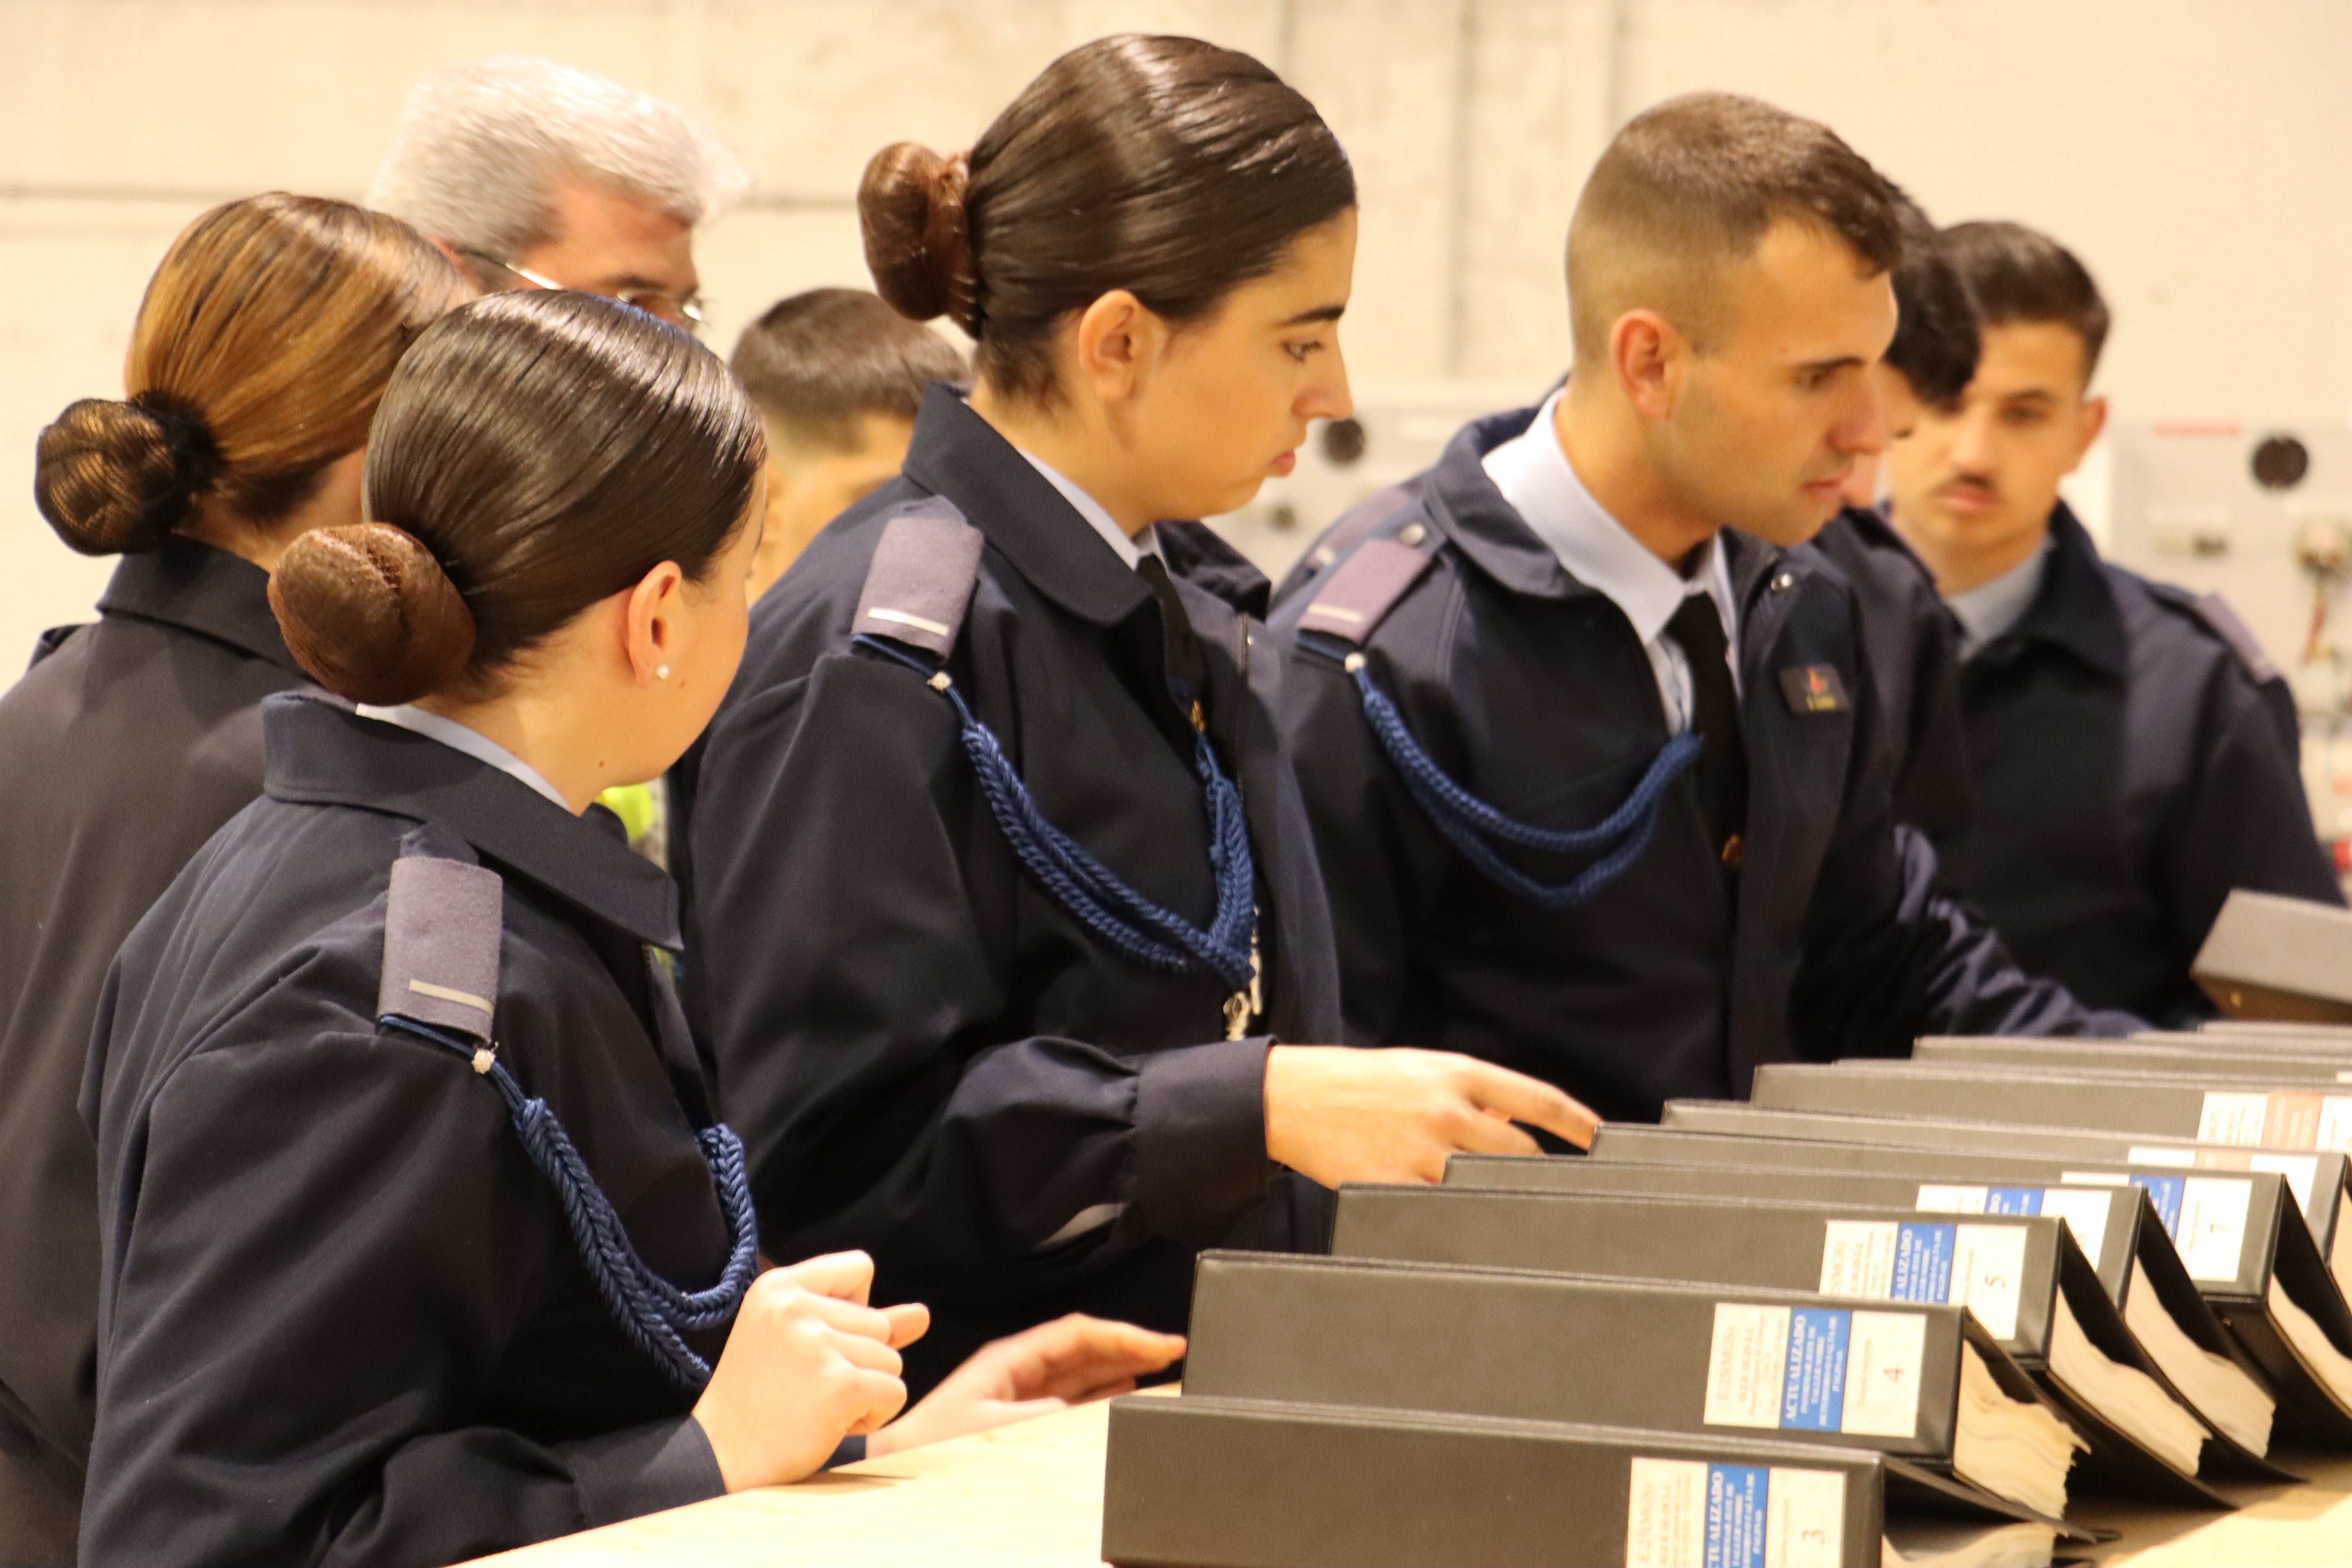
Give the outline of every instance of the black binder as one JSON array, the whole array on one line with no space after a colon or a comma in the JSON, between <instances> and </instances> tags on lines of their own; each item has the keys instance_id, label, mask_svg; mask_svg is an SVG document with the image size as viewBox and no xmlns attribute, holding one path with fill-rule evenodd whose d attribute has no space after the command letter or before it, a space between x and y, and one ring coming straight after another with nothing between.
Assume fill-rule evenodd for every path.
<instances>
[{"instance_id":1,"label":"black binder","mask_svg":"<svg viewBox=\"0 0 2352 1568\"><path fill-rule=\"evenodd\" d=\"M1209 1250L1198 1259L1185 1379L1186 1394L1633 1426L1714 1436L1760 1436L1889 1453L1949 1475L1957 1427L1962 1345L1971 1346L2007 1397L2063 1414L1964 1308L1906 1303L1865 1303L1799 1292L1580 1279L1519 1269L1421 1266L1342 1258ZM1790 1348L1780 1388L1761 1361L1743 1368L1745 1349L1767 1343L1775 1327ZM1846 1366L1860 1364L1850 1409L1836 1357L1843 1342Z\"/></svg>"},{"instance_id":2,"label":"black binder","mask_svg":"<svg viewBox=\"0 0 2352 1568\"><path fill-rule=\"evenodd\" d=\"M1187 1393L1183 1397L1131 1396L1114 1402L1110 1412L1102 1545L1104 1559L1125 1568L1580 1568L1780 1561L1799 1538L1804 1561L1876 1568L1889 1520L1935 1515L1984 1522L2046 1524L2072 1542L2090 1539L1978 1489L1888 1455L1759 1438L1685 1435L1570 1424L1212 1397Z\"/></svg>"},{"instance_id":3,"label":"black binder","mask_svg":"<svg viewBox=\"0 0 2352 1568\"><path fill-rule=\"evenodd\" d=\"M1642 1152L1664 1147L1656 1141L1687 1133L1793 1141L1840 1147L1874 1145L1920 1149L1948 1155L2035 1156L2073 1163L2084 1161L2217 1171L2274 1171L2287 1179L2324 1257L2344 1259L2338 1278L2352 1282L2352 1227L2342 1223L2352 1202L2352 1174L2345 1154L2325 1152L2266 1151L2158 1136L1937 1117L1864 1116L1846 1113L1769 1110L1731 1101L1675 1100L1664 1106L1663 1124L1609 1123L1598 1130L1592 1150L1595 1157L1683 1159L1682 1155ZM1800 1166L1822 1163L1805 1156L1786 1162ZM1776 1158L1759 1150L1758 1161Z\"/></svg>"},{"instance_id":4,"label":"black binder","mask_svg":"<svg viewBox=\"0 0 2352 1568\"><path fill-rule=\"evenodd\" d=\"M2191 975L2222 1010L2232 1017L2323 1023L2352 1023L2352 911L2336 906L2242 889L2231 891L2191 965Z\"/></svg>"},{"instance_id":5,"label":"black binder","mask_svg":"<svg viewBox=\"0 0 2352 1568\"><path fill-rule=\"evenodd\" d=\"M1966 1304L2021 1367L2035 1374L2094 1446L2079 1473L2086 1483L2129 1496L2158 1495L2192 1506L2230 1506L2188 1471L2178 1470L2054 1381L2048 1363L2061 1294L2089 1341L2109 1359L2147 1374L2193 1416L2195 1410L2140 1347L2062 1220L2021 1215L1923 1214L1912 1208L1734 1198L1492 1190L1465 1187L1349 1185L1340 1191L1332 1245L1334 1256L1409 1262L1537 1268L1601 1278L1678 1280L1716 1286L1811 1290L1848 1297ZM2208 1464L2273 1479L2293 1479L2202 1422Z\"/></svg>"}]
</instances>

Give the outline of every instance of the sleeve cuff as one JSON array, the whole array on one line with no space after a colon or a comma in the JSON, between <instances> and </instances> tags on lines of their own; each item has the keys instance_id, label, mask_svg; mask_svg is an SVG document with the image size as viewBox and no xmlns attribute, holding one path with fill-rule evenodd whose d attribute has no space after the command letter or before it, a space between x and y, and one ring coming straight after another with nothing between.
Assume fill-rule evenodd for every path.
<instances>
[{"instance_id":1,"label":"sleeve cuff","mask_svg":"<svg viewBox=\"0 0 2352 1568\"><path fill-rule=\"evenodd\" d=\"M845 1437L821 1468L826 1470L862 1461L866 1456L867 1437L864 1435L853 1435Z\"/></svg>"},{"instance_id":2,"label":"sleeve cuff","mask_svg":"<svg viewBox=\"0 0 2352 1568\"><path fill-rule=\"evenodd\" d=\"M1141 1060L1135 1102L1136 1147L1133 1215L1150 1232L1192 1245L1211 1245L1245 1211L1263 1199L1275 1168L1265 1155L1265 1078L1270 1036L1160 1052Z\"/></svg>"},{"instance_id":3,"label":"sleeve cuff","mask_svg":"<svg viewBox=\"0 0 2352 1568\"><path fill-rule=\"evenodd\" d=\"M677 1421L651 1424L568 1446L587 1528L593 1528L724 1495L726 1489L714 1455L698 1423L689 1415Z\"/></svg>"}]
</instances>

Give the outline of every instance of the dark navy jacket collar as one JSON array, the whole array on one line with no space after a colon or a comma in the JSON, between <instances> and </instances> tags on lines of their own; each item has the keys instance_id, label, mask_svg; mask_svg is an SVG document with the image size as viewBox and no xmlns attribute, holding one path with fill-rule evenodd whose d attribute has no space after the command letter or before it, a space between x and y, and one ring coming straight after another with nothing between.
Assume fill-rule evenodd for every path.
<instances>
[{"instance_id":1,"label":"dark navy jacket collar","mask_svg":"<svg viewBox=\"0 0 2352 1568\"><path fill-rule=\"evenodd\" d=\"M284 693L264 700L265 794L280 801L348 805L435 824L456 834L498 868L515 872L637 940L676 950L682 947L677 888L666 873L628 848L624 836L604 830L609 814L593 807L587 819L575 818L517 779L424 735L361 717L338 700L319 694Z\"/></svg>"},{"instance_id":2,"label":"dark navy jacket collar","mask_svg":"<svg viewBox=\"0 0 2352 1568\"><path fill-rule=\"evenodd\" d=\"M1572 575L1504 497L1482 465L1487 453L1525 433L1540 411L1541 405L1478 418L1456 432L1430 474L1423 491L1430 513L1440 531L1488 576L1511 592L1536 597L1564 599L1596 595L1600 591ZM1735 599L1746 605L1762 574L1783 557L1776 547L1726 528L1722 536Z\"/></svg>"},{"instance_id":3,"label":"dark navy jacket collar","mask_svg":"<svg viewBox=\"0 0 2352 1568\"><path fill-rule=\"evenodd\" d=\"M103 614L132 617L194 631L299 675L304 674L286 646L267 597L268 575L263 569L226 551L181 536L173 536L157 551L123 557L97 605Z\"/></svg>"},{"instance_id":4,"label":"dark navy jacket collar","mask_svg":"<svg viewBox=\"0 0 2352 1568\"><path fill-rule=\"evenodd\" d=\"M2128 664L2127 638L2123 618L2105 569L2090 537L2063 500L2051 514L2051 550L2039 593L2015 626L1986 645L1970 662L2004 663L2033 646L2045 645L2065 651L2087 666L2118 681L2125 678Z\"/></svg>"},{"instance_id":5,"label":"dark navy jacket collar","mask_svg":"<svg viewBox=\"0 0 2352 1568\"><path fill-rule=\"evenodd\" d=\"M1067 612L1097 626L1115 626L1135 613L1152 597L1142 579L1101 544L1094 530L1037 469L966 404L957 387L935 382L925 395L903 471L910 479L955 503L1025 581Z\"/></svg>"},{"instance_id":6,"label":"dark navy jacket collar","mask_svg":"<svg viewBox=\"0 0 2352 1568\"><path fill-rule=\"evenodd\" d=\"M1194 521L1160 522L1158 529L1161 555L1172 575L1198 585L1241 613L1264 620L1267 615L1272 584L1245 556L1207 525Z\"/></svg>"}]
</instances>

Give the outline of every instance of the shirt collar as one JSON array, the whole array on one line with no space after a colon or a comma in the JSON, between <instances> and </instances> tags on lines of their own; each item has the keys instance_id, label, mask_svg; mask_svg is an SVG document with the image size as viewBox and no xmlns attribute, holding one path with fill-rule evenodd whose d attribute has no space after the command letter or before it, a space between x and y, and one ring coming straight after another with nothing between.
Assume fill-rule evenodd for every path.
<instances>
[{"instance_id":1,"label":"shirt collar","mask_svg":"<svg viewBox=\"0 0 2352 1568\"><path fill-rule=\"evenodd\" d=\"M287 647L268 599L268 574L263 569L230 552L184 536L172 536L156 551L126 556L120 562L97 605L100 612L168 625L196 633L308 679Z\"/></svg>"},{"instance_id":2,"label":"shirt collar","mask_svg":"<svg viewBox=\"0 0 2352 1568\"><path fill-rule=\"evenodd\" d=\"M2062 500L2052 513L2047 543L2037 558L2044 563L2039 588L2008 632L1995 635L1971 657L1986 659L2011 658L2031 645L2048 645L2061 649L2112 679L2122 680L2129 668L2128 637L2106 567L2086 531Z\"/></svg>"},{"instance_id":3,"label":"shirt collar","mask_svg":"<svg viewBox=\"0 0 2352 1568\"><path fill-rule=\"evenodd\" d=\"M1160 554L1155 525L1148 526L1140 535L1129 536L1095 498L1034 453L1014 447L1071 505L1089 523L1130 571L1138 567L1144 554Z\"/></svg>"},{"instance_id":4,"label":"shirt collar","mask_svg":"<svg viewBox=\"0 0 2352 1568\"><path fill-rule=\"evenodd\" d=\"M425 736L475 758L523 783L569 813L569 801L541 774L519 756L478 731L446 717L410 704L385 706L361 704L353 709L361 717L392 724Z\"/></svg>"},{"instance_id":5,"label":"shirt collar","mask_svg":"<svg viewBox=\"0 0 2352 1568\"><path fill-rule=\"evenodd\" d=\"M903 470L908 480L953 502L1028 584L1069 613L1099 626L1116 626L1139 612L1151 598L1150 589L1118 556L1082 543L1095 531L1064 493L966 404L960 390L946 384L933 384L925 395Z\"/></svg>"},{"instance_id":6,"label":"shirt collar","mask_svg":"<svg viewBox=\"0 0 2352 1568\"><path fill-rule=\"evenodd\" d=\"M275 800L352 806L440 826L457 835L502 871L518 875L635 939L675 950L682 947L677 888L665 872L628 848L616 819L594 806L582 818L551 805L523 784L470 753L403 727L362 718L352 707L325 694L289 693L264 700L265 793Z\"/></svg>"},{"instance_id":7,"label":"shirt collar","mask_svg":"<svg viewBox=\"0 0 2352 1568\"><path fill-rule=\"evenodd\" d=\"M1969 589L1947 595L1944 601L1963 629L1961 657L1969 657L2018 626L2040 594L2047 570L2052 542L2048 538L2014 567Z\"/></svg>"},{"instance_id":8,"label":"shirt collar","mask_svg":"<svg viewBox=\"0 0 2352 1568\"><path fill-rule=\"evenodd\" d=\"M1714 598L1728 638L1736 626L1736 607L1720 533L1709 538L1697 569L1687 579L1638 542L1598 502L1571 467L1558 437L1555 416L1563 393L1554 393L1522 433L1486 452L1482 464L1496 489L1573 577L1607 595L1624 613L1643 645L1656 640L1685 596L1705 590Z\"/></svg>"}]
</instances>

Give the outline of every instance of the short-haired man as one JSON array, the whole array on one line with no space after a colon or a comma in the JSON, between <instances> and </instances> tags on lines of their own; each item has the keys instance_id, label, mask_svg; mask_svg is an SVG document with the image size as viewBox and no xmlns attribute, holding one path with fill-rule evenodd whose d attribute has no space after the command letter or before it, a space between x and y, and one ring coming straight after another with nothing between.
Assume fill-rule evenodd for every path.
<instances>
[{"instance_id":1,"label":"short-haired man","mask_svg":"<svg viewBox=\"0 0 2352 1568\"><path fill-rule=\"evenodd\" d=\"M530 287L570 289L624 300L678 326L699 327L700 284L692 252L692 232L749 188L739 162L676 107L599 77L538 58L504 56L447 67L421 79L410 93L366 204L404 219L444 246L492 290Z\"/></svg>"},{"instance_id":2,"label":"short-haired man","mask_svg":"<svg viewBox=\"0 0 2352 1568\"><path fill-rule=\"evenodd\" d=\"M2088 269L2053 239L2012 223L1971 223L1946 231L1947 245L1983 316L1981 361L1962 398L1930 409L1889 454L1895 523L1927 563L1963 630L1962 700L1974 810L1971 827L1947 853L1947 882L1988 916L2024 964L2065 982L2082 998L2169 1024L2211 1014L2188 971L2227 893L2237 886L2339 903L2342 892L2317 843L2301 784L2293 700L2254 641L2216 597L2200 598L2103 562L2058 490L2102 429L2106 405L2089 392L2110 319Z\"/></svg>"},{"instance_id":3,"label":"short-haired man","mask_svg":"<svg viewBox=\"0 0 2352 1568\"><path fill-rule=\"evenodd\" d=\"M1880 458L1858 457L1844 490L1845 506L1822 529L1812 543L1853 581L1861 625L1864 665L1882 717L1879 731L1897 820L1917 829L1940 847L1965 828L1970 815L1965 736L1961 719L1957 625L1936 592L1933 574L1874 504ZM1900 319L1885 357L1871 369L1889 437L1897 440L1916 427L1924 408L1954 406L1973 375L1981 342L1973 300L1932 222L1907 198L1901 205L1905 256L1889 275Z\"/></svg>"},{"instance_id":4,"label":"short-haired man","mask_svg":"<svg viewBox=\"0 0 2352 1568\"><path fill-rule=\"evenodd\" d=\"M898 313L868 290L820 287L782 300L742 331L730 365L761 412L769 447L767 511L763 537L753 564L752 595L755 599L777 580L824 525L900 470L924 393L932 381L962 381L968 373L961 354L940 335Z\"/></svg>"},{"instance_id":5,"label":"short-haired man","mask_svg":"<svg viewBox=\"0 0 2352 1568\"><path fill-rule=\"evenodd\" d=\"M1904 1053L1920 1032L2120 1032L2132 1019L2089 1014L2063 991L2021 974L1990 933L1932 891L1933 850L1893 820L1852 590L1845 576L1804 543L1834 512L1853 459L1885 444L1870 374L1897 326L1887 273L1901 253L1895 194L1828 129L1744 98L1708 93L1670 101L1631 121L1595 165L1570 226L1568 273L1578 366L1546 405L1472 423L1409 491L1411 503L1285 604L1285 717L1331 894L1349 1038L1364 1045L1407 1041L1467 1052L1550 1080L1612 1118L1654 1118L1669 1097L1742 1095L1758 1064L1800 1057Z\"/></svg>"}]
</instances>

